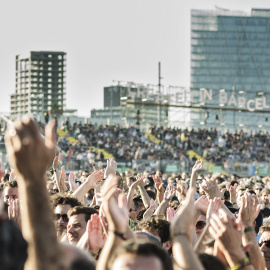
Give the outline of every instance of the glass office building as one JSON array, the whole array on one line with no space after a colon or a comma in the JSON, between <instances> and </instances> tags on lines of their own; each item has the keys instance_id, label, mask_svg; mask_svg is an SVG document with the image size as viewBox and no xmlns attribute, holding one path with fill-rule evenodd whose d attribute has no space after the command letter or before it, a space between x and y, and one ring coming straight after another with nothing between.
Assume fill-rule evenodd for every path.
<instances>
[{"instance_id":1,"label":"glass office building","mask_svg":"<svg viewBox=\"0 0 270 270\"><path fill-rule=\"evenodd\" d=\"M270 130L270 117L269 113L270 109L270 9L252 9L250 13L246 13L241 11L232 11L221 9L217 9L213 11L203 10L191 10L191 81L192 107L190 115L191 119L191 126L195 128L210 127L217 127L221 130L225 130L244 129L248 130L255 129Z\"/></svg>"}]
</instances>

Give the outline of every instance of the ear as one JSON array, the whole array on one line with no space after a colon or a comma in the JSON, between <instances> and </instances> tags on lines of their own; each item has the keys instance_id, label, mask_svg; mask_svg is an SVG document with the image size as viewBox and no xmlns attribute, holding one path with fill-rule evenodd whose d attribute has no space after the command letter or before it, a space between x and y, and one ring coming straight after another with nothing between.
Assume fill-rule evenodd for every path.
<instances>
[{"instance_id":1,"label":"ear","mask_svg":"<svg viewBox=\"0 0 270 270\"><path fill-rule=\"evenodd\" d=\"M172 246L172 241L167 241L162 244L162 245L165 250L169 250Z\"/></svg>"}]
</instances>

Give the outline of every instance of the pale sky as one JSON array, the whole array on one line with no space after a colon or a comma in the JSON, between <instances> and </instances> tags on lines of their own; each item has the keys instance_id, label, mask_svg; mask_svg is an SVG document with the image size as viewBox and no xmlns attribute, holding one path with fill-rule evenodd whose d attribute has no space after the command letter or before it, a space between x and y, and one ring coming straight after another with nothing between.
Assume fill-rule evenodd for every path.
<instances>
[{"instance_id":1,"label":"pale sky","mask_svg":"<svg viewBox=\"0 0 270 270\"><path fill-rule=\"evenodd\" d=\"M270 8L270 0L210 0L206 1L200 0L81 0L74 1L68 0L48 0L44 1L32 0L11 0L0 2L0 27L1 31L0 70L0 83L1 103L0 112L10 112L10 96L15 90L15 56L29 51L63 51L67 53L66 102L68 108L78 109L78 116L90 116L90 109L103 107L103 87L111 85L113 80L132 81L140 83L158 84L158 62L161 61L162 76L164 85L189 86L190 82L190 9L213 9L217 6L228 9L250 11L251 8Z\"/></svg>"}]
</instances>

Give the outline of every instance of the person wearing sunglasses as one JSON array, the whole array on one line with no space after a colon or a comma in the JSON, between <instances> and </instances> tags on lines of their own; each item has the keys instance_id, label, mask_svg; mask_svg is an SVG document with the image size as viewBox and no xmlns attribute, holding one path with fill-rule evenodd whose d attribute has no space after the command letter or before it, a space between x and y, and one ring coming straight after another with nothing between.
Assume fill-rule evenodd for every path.
<instances>
[{"instance_id":1,"label":"person wearing sunglasses","mask_svg":"<svg viewBox=\"0 0 270 270\"><path fill-rule=\"evenodd\" d=\"M56 227L57 234L57 238L60 239L66 231L69 219L67 215L68 211L72 208L76 206L80 206L81 204L77 199L70 196L56 194L51 197L51 205L53 209L54 218L54 222Z\"/></svg>"},{"instance_id":2,"label":"person wearing sunglasses","mask_svg":"<svg viewBox=\"0 0 270 270\"><path fill-rule=\"evenodd\" d=\"M260 229L261 236L259 241L258 244L259 244L262 255L264 257L267 270L270 270L270 220L269 218L265 218L267 219L264 219L263 224Z\"/></svg>"},{"instance_id":3,"label":"person wearing sunglasses","mask_svg":"<svg viewBox=\"0 0 270 270\"><path fill-rule=\"evenodd\" d=\"M204 215L200 215L196 223L196 226L195 226L197 237L199 238L204 229L204 228L206 224L206 216Z\"/></svg>"}]
</instances>

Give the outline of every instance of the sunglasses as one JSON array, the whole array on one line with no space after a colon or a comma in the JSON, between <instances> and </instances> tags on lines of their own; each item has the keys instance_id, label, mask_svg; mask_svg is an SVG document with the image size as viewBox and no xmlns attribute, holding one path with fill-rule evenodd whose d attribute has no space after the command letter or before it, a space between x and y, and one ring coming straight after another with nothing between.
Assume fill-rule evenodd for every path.
<instances>
[{"instance_id":1,"label":"sunglasses","mask_svg":"<svg viewBox=\"0 0 270 270\"><path fill-rule=\"evenodd\" d=\"M135 211L136 212L138 210L134 209L129 209L129 212Z\"/></svg>"},{"instance_id":2,"label":"sunglasses","mask_svg":"<svg viewBox=\"0 0 270 270\"><path fill-rule=\"evenodd\" d=\"M206 224L206 222L202 221L198 221L196 224L196 228L200 230L204 228Z\"/></svg>"},{"instance_id":3,"label":"sunglasses","mask_svg":"<svg viewBox=\"0 0 270 270\"><path fill-rule=\"evenodd\" d=\"M269 247L270 249L270 240L266 240L268 241L263 241L259 243L260 248L264 243L268 249Z\"/></svg>"},{"instance_id":4,"label":"sunglasses","mask_svg":"<svg viewBox=\"0 0 270 270\"><path fill-rule=\"evenodd\" d=\"M68 222L69 220L68 216L66 215L68 214L55 214L55 220L59 220L62 216L62 218L64 222Z\"/></svg>"},{"instance_id":5,"label":"sunglasses","mask_svg":"<svg viewBox=\"0 0 270 270\"><path fill-rule=\"evenodd\" d=\"M59 190L57 189L53 189L54 192L59 192Z\"/></svg>"}]
</instances>

